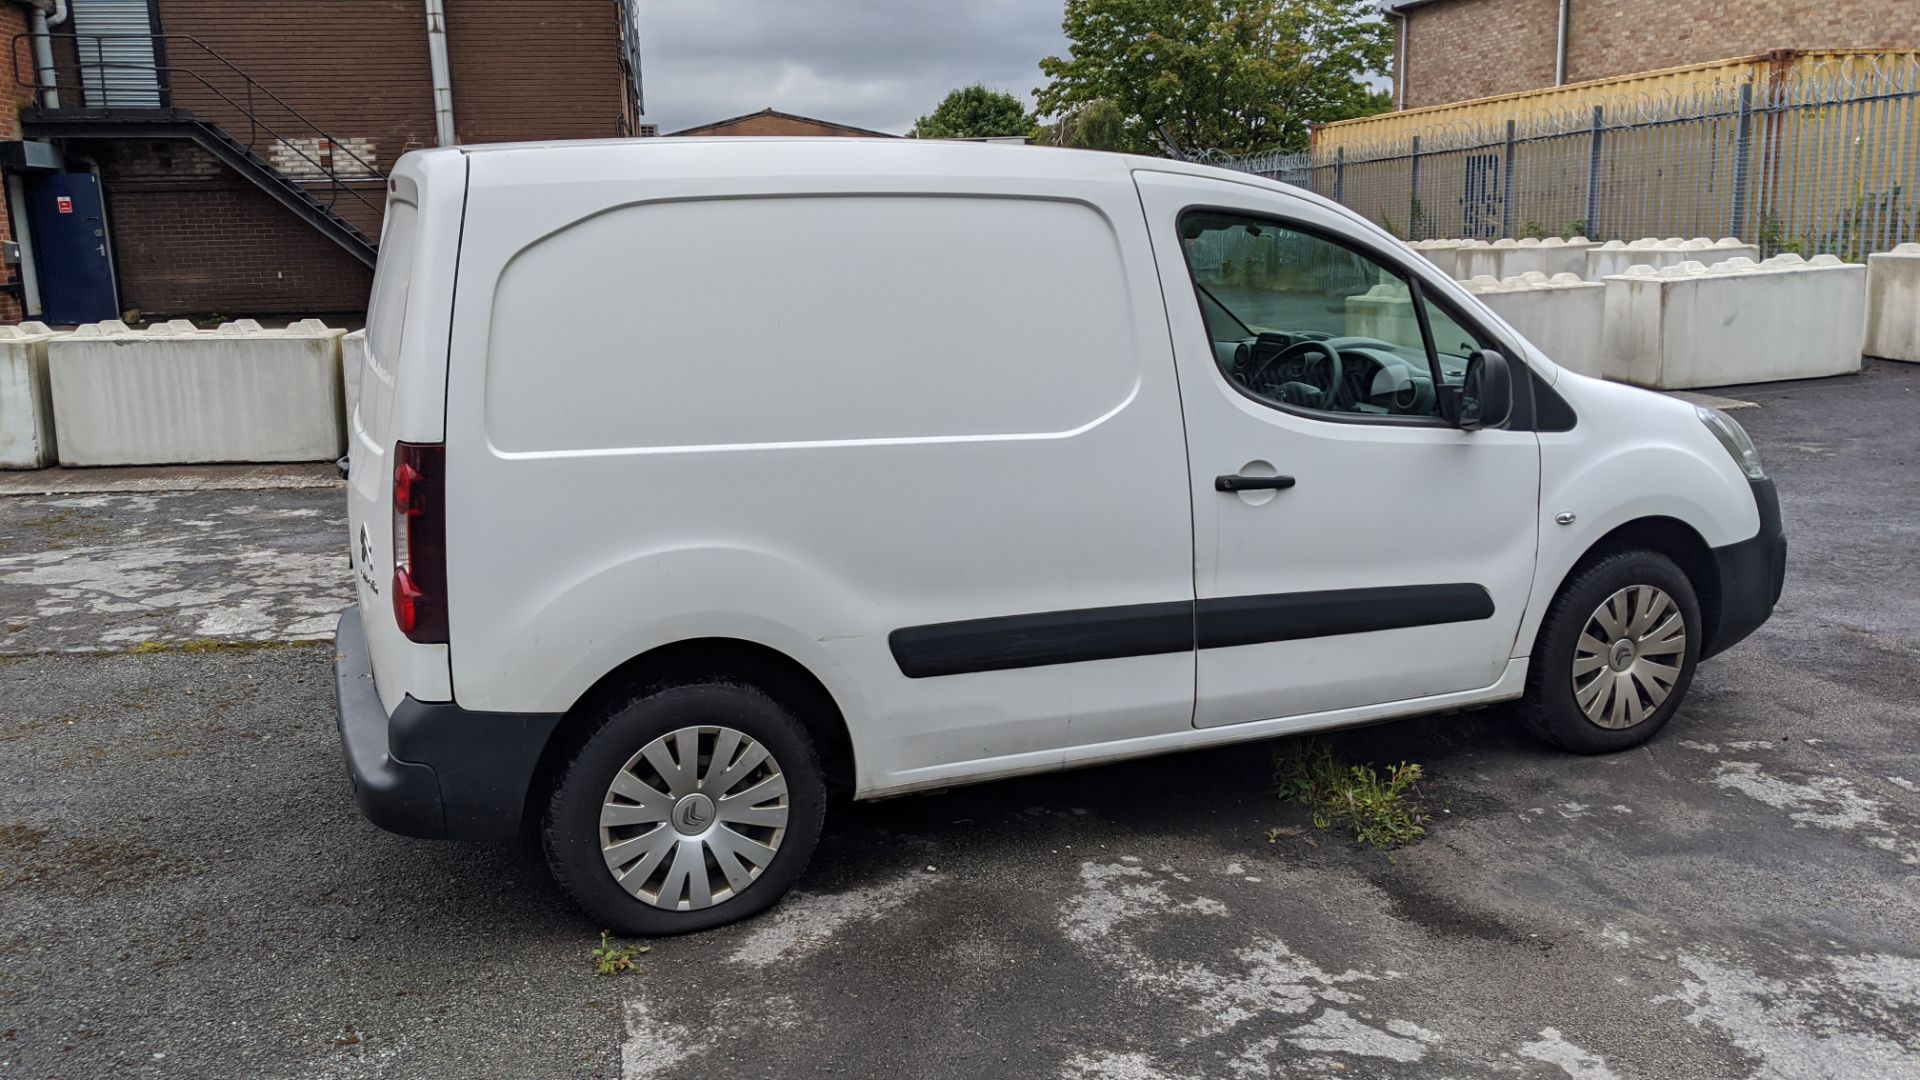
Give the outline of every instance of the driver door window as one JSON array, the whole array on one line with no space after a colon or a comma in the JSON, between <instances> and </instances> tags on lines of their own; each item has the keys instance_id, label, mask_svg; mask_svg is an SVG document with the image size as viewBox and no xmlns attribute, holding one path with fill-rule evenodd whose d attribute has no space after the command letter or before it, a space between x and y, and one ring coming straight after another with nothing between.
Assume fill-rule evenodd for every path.
<instances>
[{"instance_id":1,"label":"driver door window","mask_svg":"<svg viewBox=\"0 0 1920 1080\"><path fill-rule=\"evenodd\" d=\"M1437 385L1461 382L1468 357L1480 347L1460 323L1432 304L1424 304L1435 348L1429 351L1410 284L1401 273L1356 250L1305 231L1246 216L1195 210L1181 219L1182 244L1218 365L1229 380L1253 397L1294 410L1383 419L1438 417Z\"/></svg>"}]
</instances>

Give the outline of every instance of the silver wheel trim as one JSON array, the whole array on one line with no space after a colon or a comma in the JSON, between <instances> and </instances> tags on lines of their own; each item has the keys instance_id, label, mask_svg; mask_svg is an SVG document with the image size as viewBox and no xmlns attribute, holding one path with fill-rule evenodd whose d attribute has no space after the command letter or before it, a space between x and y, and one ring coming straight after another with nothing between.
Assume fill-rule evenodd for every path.
<instances>
[{"instance_id":1,"label":"silver wheel trim","mask_svg":"<svg viewBox=\"0 0 1920 1080\"><path fill-rule=\"evenodd\" d=\"M1574 703L1589 720L1604 729L1626 729L1640 724L1663 704L1676 685L1685 662L1686 628L1680 609L1665 592L1654 586L1636 585L1620 589L1604 600L1587 621L1575 646L1572 669Z\"/></svg>"},{"instance_id":2,"label":"silver wheel trim","mask_svg":"<svg viewBox=\"0 0 1920 1080\"><path fill-rule=\"evenodd\" d=\"M608 870L627 892L647 904L667 910L692 911L717 905L741 893L770 865L784 837L790 810L786 779L775 757L762 745L742 732L722 726L697 726L672 731L648 743L618 770L603 797L599 826L600 845Z\"/></svg>"}]
</instances>

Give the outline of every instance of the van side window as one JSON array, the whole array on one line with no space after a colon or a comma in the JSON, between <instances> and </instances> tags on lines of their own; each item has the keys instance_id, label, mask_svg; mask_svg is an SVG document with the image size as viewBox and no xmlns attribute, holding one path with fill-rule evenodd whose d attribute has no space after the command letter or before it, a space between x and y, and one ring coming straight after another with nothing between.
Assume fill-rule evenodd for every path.
<instances>
[{"instance_id":1,"label":"van side window","mask_svg":"<svg viewBox=\"0 0 1920 1080\"><path fill-rule=\"evenodd\" d=\"M1416 301L1405 275L1360 251L1315 234L1258 218L1213 211L1194 211L1181 218L1182 243L1216 361L1227 378L1252 396L1296 411L1379 418L1439 416L1435 385L1462 381L1467 360L1481 346L1470 331L1435 303ZM1425 310L1435 346L1431 353L1421 332L1417 304Z\"/></svg>"},{"instance_id":2,"label":"van side window","mask_svg":"<svg viewBox=\"0 0 1920 1080\"><path fill-rule=\"evenodd\" d=\"M367 326L369 349L377 360L389 368L398 361L400 342L405 319L416 238L417 208L413 203L396 198L389 201L382 234L381 257L376 271Z\"/></svg>"}]
</instances>

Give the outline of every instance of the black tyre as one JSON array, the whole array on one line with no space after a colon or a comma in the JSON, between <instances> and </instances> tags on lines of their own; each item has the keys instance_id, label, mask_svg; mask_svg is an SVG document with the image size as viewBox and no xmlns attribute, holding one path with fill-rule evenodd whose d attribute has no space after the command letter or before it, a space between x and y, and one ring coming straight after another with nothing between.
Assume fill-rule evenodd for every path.
<instances>
[{"instance_id":1,"label":"black tyre","mask_svg":"<svg viewBox=\"0 0 1920 1080\"><path fill-rule=\"evenodd\" d=\"M1695 592L1687 576L1667 557L1649 550L1627 550L1608 555L1582 570L1564 584L1545 617L1532 658L1524 711L1531 728L1545 740L1565 750L1588 754L1610 753L1642 745L1667 723L1686 696L1699 655L1703 625Z\"/></svg>"},{"instance_id":2,"label":"black tyre","mask_svg":"<svg viewBox=\"0 0 1920 1080\"><path fill-rule=\"evenodd\" d=\"M731 683L710 682L651 690L609 711L560 776L545 815L543 843L554 878L600 926L626 936L658 936L704 930L751 916L771 906L801 875L818 841L827 801L818 756L806 729L786 708L757 689Z\"/></svg>"}]
</instances>

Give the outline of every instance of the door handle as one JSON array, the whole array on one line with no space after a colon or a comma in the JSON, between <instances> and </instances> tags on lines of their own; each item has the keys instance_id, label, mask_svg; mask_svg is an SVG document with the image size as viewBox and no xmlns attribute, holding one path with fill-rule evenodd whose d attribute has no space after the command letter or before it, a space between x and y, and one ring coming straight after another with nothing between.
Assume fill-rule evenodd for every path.
<instances>
[{"instance_id":1,"label":"door handle","mask_svg":"<svg viewBox=\"0 0 1920 1080\"><path fill-rule=\"evenodd\" d=\"M1284 490L1294 487L1296 482L1294 477L1285 475L1265 476L1249 476L1237 474L1228 474L1215 477L1214 486L1216 491L1227 493L1255 490Z\"/></svg>"}]
</instances>

